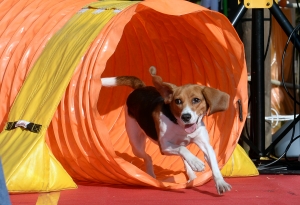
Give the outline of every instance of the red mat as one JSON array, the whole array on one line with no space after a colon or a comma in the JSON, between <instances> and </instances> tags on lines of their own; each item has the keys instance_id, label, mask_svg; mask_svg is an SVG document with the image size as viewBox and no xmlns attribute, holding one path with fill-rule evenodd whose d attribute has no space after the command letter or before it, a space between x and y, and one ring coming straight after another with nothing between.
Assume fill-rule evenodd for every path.
<instances>
[{"instance_id":1,"label":"red mat","mask_svg":"<svg viewBox=\"0 0 300 205\"><path fill-rule=\"evenodd\" d=\"M216 194L216 192L213 181L211 181L204 185L196 188L166 191L142 187L114 186L87 186L79 185L78 189L74 190L61 191L58 204L61 205L107 205L116 205L120 204L125 205L131 205L135 204L142 205L151 205L156 204L173 205L206 204L204 205L215 204L231 204L247 204L274 205L278 204L282 205L287 204L300 204L300 175L261 175L256 177L238 178L226 178L227 182L231 184L233 188L232 191L220 196ZM19 194L17 195L10 195L12 205L16 205L20 204L25 205L31 205L36 204L39 194Z\"/></svg>"}]
</instances>

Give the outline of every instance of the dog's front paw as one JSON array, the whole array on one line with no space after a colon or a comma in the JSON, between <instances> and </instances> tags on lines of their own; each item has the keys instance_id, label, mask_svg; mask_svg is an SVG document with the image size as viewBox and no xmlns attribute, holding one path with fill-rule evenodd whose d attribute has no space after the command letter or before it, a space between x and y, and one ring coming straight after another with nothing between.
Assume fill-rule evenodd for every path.
<instances>
[{"instance_id":1,"label":"dog's front paw","mask_svg":"<svg viewBox=\"0 0 300 205\"><path fill-rule=\"evenodd\" d=\"M193 171L198 172L204 171L205 167L204 161L203 163L199 158L195 157L194 157L190 159L186 159L186 160L192 169Z\"/></svg>"},{"instance_id":2,"label":"dog's front paw","mask_svg":"<svg viewBox=\"0 0 300 205\"><path fill-rule=\"evenodd\" d=\"M217 179L219 180L215 180L217 191L219 195L220 195L226 192L231 190L232 186L231 188L231 185L224 181L224 179Z\"/></svg>"}]
</instances>

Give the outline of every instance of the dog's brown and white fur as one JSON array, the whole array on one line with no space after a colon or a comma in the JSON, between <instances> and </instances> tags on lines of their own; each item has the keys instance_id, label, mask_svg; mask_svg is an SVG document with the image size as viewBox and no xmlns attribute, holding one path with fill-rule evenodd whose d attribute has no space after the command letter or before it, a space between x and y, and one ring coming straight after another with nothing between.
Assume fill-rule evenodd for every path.
<instances>
[{"instance_id":1,"label":"dog's brown and white fur","mask_svg":"<svg viewBox=\"0 0 300 205\"><path fill-rule=\"evenodd\" d=\"M231 189L230 185L224 181L218 166L214 151L209 142L209 136L202 119L206 115L210 115L216 112L223 111L228 108L229 100L229 95L216 89L211 88L195 84L189 84L178 87L170 83L163 82L161 77L157 76L155 67L151 66L149 71L152 75L152 80L155 87L149 86L145 86L144 82L133 76L124 76L105 78L101 78L102 85L106 87L123 85L131 87L135 90L128 96L125 109L126 129L133 152L136 156L143 159L146 166L146 170L148 174L155 178L151 156L145 152L146 137L148 136L159 145L162 154L167 155L179 155L182 159L184 163L189 182L196 178L195 172L202 172L205 168L205 164L185 147L191 143L194 143L204 152L205 158L211 169L218 193L221 194Z\"/></svg>"}]
</instances>

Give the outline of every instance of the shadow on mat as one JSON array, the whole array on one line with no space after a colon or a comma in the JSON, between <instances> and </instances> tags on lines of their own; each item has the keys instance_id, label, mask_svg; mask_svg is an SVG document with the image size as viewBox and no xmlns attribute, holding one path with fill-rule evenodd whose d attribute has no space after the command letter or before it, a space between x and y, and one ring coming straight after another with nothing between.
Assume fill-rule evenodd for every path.
<instances>
[{"instance_id":1,"label":"shadow on mat","mask_svg":"<svg viewBox=\"0 0 300 205\"><path fill-rule=\"evenodd\" d=\"M174 179L174 177L172 181L172 178L174 175L183 174L185 175L185 173L182 169L182 171L176 171L168 169L166 169L154 164L153 167L154 167L154 171L157 176L157 179L165 181L167 179L168 182L176 183ZM117 151L116 152L117 156L118 156L129 162L139 168L145 172L145 166L143 160L137 157L134 157L126 153L121 153Z\"/></svg>"}]
</instances>

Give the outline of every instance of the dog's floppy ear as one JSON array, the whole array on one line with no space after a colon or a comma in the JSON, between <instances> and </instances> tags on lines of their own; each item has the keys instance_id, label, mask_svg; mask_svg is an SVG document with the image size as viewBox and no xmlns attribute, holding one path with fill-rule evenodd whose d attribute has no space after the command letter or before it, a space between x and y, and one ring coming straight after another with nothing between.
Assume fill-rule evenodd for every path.
<instances>
[{"instance_id":1,"label":"dog's floppy ear","mask_svg":"<svg viewBox=\"0 0 300 205\"><path fill-rule=\"evenodd\" d=\"M230 96L226 93L216 89L208 87L205 87L202 91L203 94L207 103L208 103L209 107L208 115L210 115L217 112L223 111L227 109L229 105L229 102Z\"/></svg>"},{"instance_id":2,"label":"dog's floppy ear","mask_svg":"<svg viewBox=\"0 0 300 205\"><path fill-rule=\"evenodd\" d=\"M173 89L177 87L176 86L170 83L163 82L161 77L160 76L152 75L152 81L155 87L160 94L164 99L164 101L167 105L168 104L172 101L173 97Z\"/></svg>"}]
</instances>

